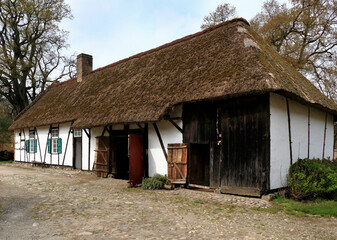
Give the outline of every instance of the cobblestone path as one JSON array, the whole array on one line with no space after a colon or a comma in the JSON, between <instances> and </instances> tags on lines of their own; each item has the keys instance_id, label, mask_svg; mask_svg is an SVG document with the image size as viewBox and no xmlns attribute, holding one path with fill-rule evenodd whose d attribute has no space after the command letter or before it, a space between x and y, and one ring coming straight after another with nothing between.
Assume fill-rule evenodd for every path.
<instances>
[{"instance_id":1,"label":"cobblestone path","mask_svg":"<svg viewBox=\"0 0 337 240\"><path fill-rule=\"evenodd\" d=\"M312 216L306 217L300 217L279 213L275 214L263 211L258 211L252 207L267 208L270 203L258 199L233 196L185 189L173 190L147 191L136 188L127 189L127 182L122 180L97 178L89 173L72 170L65 170L35 167L16 163L0 165L0 239L337 239L337 220L333 218L325 218Z\"/></svg>"}]
</instances>

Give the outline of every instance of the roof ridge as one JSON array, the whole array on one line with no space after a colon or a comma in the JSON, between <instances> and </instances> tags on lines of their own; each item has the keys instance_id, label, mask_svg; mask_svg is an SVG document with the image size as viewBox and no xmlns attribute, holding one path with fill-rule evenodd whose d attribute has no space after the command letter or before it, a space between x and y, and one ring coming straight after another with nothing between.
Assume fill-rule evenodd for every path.
<instances>
[{"instance_id":1,"label":"roof ridge","mask_svg":"<svg viewBox=\"0 0 337 240\"><path fill-rule=\"evenodd\" d=\"M162 45L158 47L142 52L120 60L111 64L105 66L94 70L89 73L87 75L98 72L105 69L115 66L124 62L126 62L132 59L138 58L143 56L175 45L192 39L199 36L212 31L227 24L240 21L243 22L249 26L250 26L249 22L245 19L240 17L238 18L234 18L220 23L216 25L200 31L183 37Z\"/></svg>"},{"instance_id":2,"label":"roof ridge","mask_svg":"<svg viewBox=\"0 0 337 240\"><path fill-rule=\"evenodd\" d=\"M50 85L50 87L55 87L69 82L73 81L77 79L77 77L73 77L73 78L60 82L56 83Z\"/></svg>"}]
</instances>

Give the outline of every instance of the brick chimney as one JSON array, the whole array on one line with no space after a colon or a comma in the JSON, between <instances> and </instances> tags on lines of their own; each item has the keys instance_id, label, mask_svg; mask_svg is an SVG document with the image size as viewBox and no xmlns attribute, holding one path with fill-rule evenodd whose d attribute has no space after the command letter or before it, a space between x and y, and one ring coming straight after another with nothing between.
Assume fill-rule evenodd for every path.
<instances>
[{"instance_id":1,"label":"brick chimney","mask_svg":"<svg viewBox=\"0 0 337 240\"><path fill-rule=\"evenodd\" d=\"M82 53L77 56L77 82L82 82L83 77L92 71L92 66L93 58L92 56L87 54Z\"/></svg>"}]
</instances>

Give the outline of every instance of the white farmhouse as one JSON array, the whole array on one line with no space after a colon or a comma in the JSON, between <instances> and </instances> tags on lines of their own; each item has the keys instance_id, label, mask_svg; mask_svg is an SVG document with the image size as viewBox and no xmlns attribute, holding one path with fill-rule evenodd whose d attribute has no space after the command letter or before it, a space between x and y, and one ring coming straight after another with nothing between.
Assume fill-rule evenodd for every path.
<instances>
[{"instance_id":1,"label":"white farmhouse","mask_svg":"<svg viewBox=\"0 0 337 240\"><path fill-rule=\"evenodd\" d=\"M333 125L337 110L336 104L327 98L271 48L250 27L245 19L233 19L214 27L183 38L93 71L91 56L84 54L78 55L78 77L64 82L53 84L36 98L18 117L11 127L15 132L15 161L63 166L94 172L98 176L106 177L110 173L116 178L129 179L132 185L139 184L143 176L152 176L156 173L168 174L171 182L218 189L222 192L259 196L273 190L285 187L288 167L299 158L333 158Z\"/></svg>"}]
</instances>

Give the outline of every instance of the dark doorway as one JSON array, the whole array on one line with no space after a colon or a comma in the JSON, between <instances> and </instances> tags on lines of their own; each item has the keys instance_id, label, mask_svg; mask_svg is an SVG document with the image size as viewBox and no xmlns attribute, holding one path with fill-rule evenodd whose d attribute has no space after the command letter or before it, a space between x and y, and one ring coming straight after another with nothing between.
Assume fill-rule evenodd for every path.
<instances>
[{"instance_id":1,"label":"dark doorway","mask_svg":"<svg viewBox=\"0 0 337 240\"><path fill-rule=\"evenodd\" d=\"M189 155L189 174L188 172L189 179L189 183L204 186L209 186L210 182L210 148L209 144L190 144Z\"/></svg>"},{"instance_id":2,"label":"dark doorway","mask_svg":"<svg viewBox=\"0 0 337 240\"><path fill-rule=\"evenodd\" d=\"M111 169L110 171L115 178L128 180L129 178L129 158L128 153L129 155L128 144L128 135L117 135L119 136L114 136L112 139L112 152L111 165Z\"/></svg>"},{"instance_id":3,"label":"dark doorway","mask_svg":"<svg viewBox=\"0 0 337 240\"><path fill-rule=\"evenodd\" d=\"M74 165L73 163L74 169L82 169L82 137L75 137L74 140Z\"/></svg>"}]
</instances>

